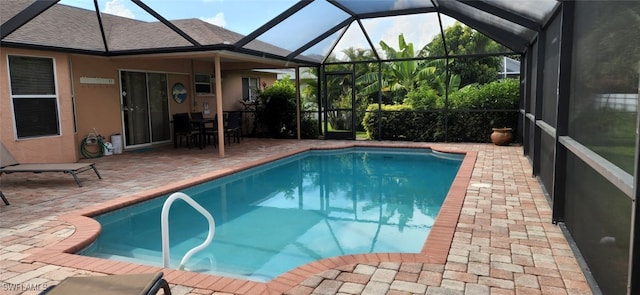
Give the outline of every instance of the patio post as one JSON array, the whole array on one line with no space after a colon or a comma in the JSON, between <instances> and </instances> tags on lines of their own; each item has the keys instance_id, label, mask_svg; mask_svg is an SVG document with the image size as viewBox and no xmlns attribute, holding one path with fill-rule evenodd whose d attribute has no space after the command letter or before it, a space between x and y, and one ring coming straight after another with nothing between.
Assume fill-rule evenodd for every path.
<instances>
[{"instance_id":1,"label":"patio post","mask_svg":"<svg viewBox=\"0 0 640 295\"><path fill-rule=\"evenodd\" d=\"M216 102L216 114L218 119L216 123L217 123L218 136L218 143L219 155L221 158L225 158L224 125L223 107L222 100L221 77L220 58L219 54L215 53L214 56L214 70L215 80Z\"/></svg>"}]
</instances>

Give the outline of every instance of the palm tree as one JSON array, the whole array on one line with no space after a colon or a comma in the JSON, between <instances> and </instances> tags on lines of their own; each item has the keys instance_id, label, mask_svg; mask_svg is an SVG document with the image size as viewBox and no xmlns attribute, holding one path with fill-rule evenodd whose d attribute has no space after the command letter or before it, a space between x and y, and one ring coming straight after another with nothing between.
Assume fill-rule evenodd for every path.
<instances>
[{"instance_id":1,"label":"palm tree","mask_svg":"<svg viewBox=\"0 0 640 295\"><path fill-rule=\"evenodd\" d=\"M413 43L407 43L404 38L403 33L398 36L398 50L390 46L383 41L380 41L380 45L385 53L387 59L393 61L382 63L382 80L380 81L378 77L378 73L372 71L364 75L358 77L358 83L365 85L361 91L367 94L375 93L380 89L383 93L390 94L395 94L396 100L401 101L407 93L417 88L420 84L425 83L430 87L438 91L439 95L444 95L447 83L446 72L442 71L440 75L438 70L446 67L446 60L433 60L426 62L419 61L414 48ZM449 80L449 89L456 89L459 84L459 77L451 77Z\"/></svg>"}]
</instances>

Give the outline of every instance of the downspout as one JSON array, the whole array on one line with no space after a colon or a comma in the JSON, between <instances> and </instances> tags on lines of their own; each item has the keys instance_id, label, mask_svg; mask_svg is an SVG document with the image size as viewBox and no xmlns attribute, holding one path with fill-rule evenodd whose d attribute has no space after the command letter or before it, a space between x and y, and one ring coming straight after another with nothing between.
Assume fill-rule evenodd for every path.
<instances>
[{"instance_id":1,"label":"downspout","mask_svg":"<svg viewBox=\"0 0 640 295\"><path fill-rule=\"evenodd\" d=\"M74 128L74 134L76 134L76 136L78 131L77 120L76 106L75 97L75 87L74 78L72 57L69 53L68 58L69 75L70 79L70 91L72 107L73 120Z\"/></svg>"},{"instance_id":2,"label":"downspout","mask_svg":"<svg viewBox=\"0 0 640 295\"><path fill-rule=\"evenodd\" d=\"M72 56L67 54L68 62L70 89L71 103L74 128L74 136L73 136L75 156L76 162L80 157L80 151L78 143L78 133L77 114L76 109L75 92L75 88L73 68Z\"/></svg>"},{"instance_id":3,"label":"downspout","mask_svg":"<svg viewBox=\"0 0 640 295\"><path fill-rule=\"evenodd\" d=\"M221 77L220 56L216 53L214 56L214 70L215 78L216 100L216 109L217 121L219 157L223 158L225 157L224 126L224 121L222 101Z\"/></svg>"}]
</instances>

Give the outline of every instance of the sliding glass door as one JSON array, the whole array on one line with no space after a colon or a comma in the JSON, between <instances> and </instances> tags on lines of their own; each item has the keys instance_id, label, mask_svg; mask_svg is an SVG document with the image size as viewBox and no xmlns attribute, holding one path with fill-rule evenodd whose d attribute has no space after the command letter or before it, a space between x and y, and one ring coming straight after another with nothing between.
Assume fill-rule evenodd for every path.
<instances>
[{"instance_id":1,"label":"sliding glass door","mask_svg":"<svg viewBox=\"0 0 640 295\"><path fill-rule=\"evenodd\" d=\"M126 71L120 71L121 89L121 102L122 116L124 127L124 139L125 147L132 147L148 145L160 142L165 142L170 140L170 129L167 88L167 75L163 73L153 73Z\"/></svg>"}]
</instances>

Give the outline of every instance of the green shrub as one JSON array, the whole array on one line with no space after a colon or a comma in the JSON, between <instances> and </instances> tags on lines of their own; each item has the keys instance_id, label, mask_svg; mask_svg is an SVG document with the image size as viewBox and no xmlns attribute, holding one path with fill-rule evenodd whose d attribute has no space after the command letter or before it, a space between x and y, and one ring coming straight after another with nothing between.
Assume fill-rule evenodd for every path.
<instances>
[{"instance_id":1,"label":"green shrub","mask_svg":"<svg viewBox=\"0 0 640 295\"><path fill-rule=\"evenodd\" d=\"M446 115L446 140L452 142L490 142L491 128L506 127L516 128L518 116L519 81L514 79L506 79L482 85L472 84L450 94L446 113L445 110L445 100L428 89L419 89L408 94L404 104L390 105L382 105L379 112L377 104L370 104L362 123L369 139L421 141L445 141L445 113ZM379 129L378 120L381 124L381 135Z\"/></svg>"},{"instance_id":2,"label":"green shrub","mask_svg":"<svg viewBox=\"0 0 640 295\"><path fill-rule=\"evenodd\" d=\"M288 79L284 79L275 82L272 86L268 87L260 94L261 104L261 108L259 114L261 116L260 120L265 126L269 136L278 138L291 137L295 134L296 122L295 88L293 83Z\"/></svg>"},{"instance_id":3,"label":"green shrub","mask_svg":"<svg viewBox=\"0 0 640 295\"><path fill-rule=\"evenodd\" d=\"M519 96L519 81L515 79L503 79L483 85L472 84L465 87L456 92L452 93L449 97L449 102L450 112L448 118L448 141L459 142L486 142L490 141L489 137L493 128L510 127L516 129L518 116L517 112Z\"/></svg>"},{"instance_id":4,"label":"green shrub","mask_svg":"<svg viewBox=\"0 0 640 295\"><path fill-rule=\"evenodd\" d=\"M440 100L440 98L437 91L425 85L422 85L417 88L407 93L404 103L410 105L415 109L426 110L433 109L437 108L437 105Z\"/></svg>"},{"instance_id":5,"label":"green shrub","mask_svg":"<svg viewBox=\"0 0 640 295\"><path fill-rule=\"evenodd\" d=\"M306 139L317 139L319 135L318 120L313 118L303 117L302 116L301 123L301 138Z\"/></svg>"},{"instance_id":6,"label":"green shrub","mask_svg":"<svg viewBox=\"0 0 640 295\"><path fill-rule=\"evenodd\" d=\"M441 127L441 118L439 112L426 112L414 111L413 107L407 104L387 105L383 105L379 112L377 104L372 104L368 107L362 123L369 139L397 140L418 141L435 141L439 140L438 131ZM382 133L380 134L378 126L380 120Z\"/></svg>"},{"instance_id":7,"label":"green shrub","mask_svg":"<svg viewBox=\"0 0 640 295\"><path fill-rule=\"evenodd\" d=\"M449 94L449 107L452 109L472 109L476 110L481 109L514 109L518 107L519 93L519 81L515 79L504 79L482 85L474 84L468 85L457 91Z\"/></svg>"}]
</instances>

